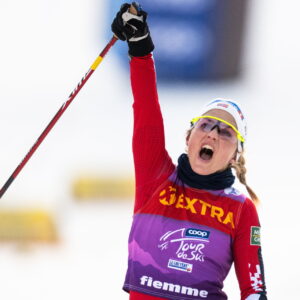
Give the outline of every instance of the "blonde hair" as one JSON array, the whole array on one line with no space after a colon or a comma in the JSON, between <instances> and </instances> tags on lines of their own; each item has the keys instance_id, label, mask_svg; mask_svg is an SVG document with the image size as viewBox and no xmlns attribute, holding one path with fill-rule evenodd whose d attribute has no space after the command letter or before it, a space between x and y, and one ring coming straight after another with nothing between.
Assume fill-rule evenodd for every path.
<instances>
[{"instance_id":1,"label":"blonde hair","mask_svg":"<svg viewBox=\"0 0 300 300\"><path fill-rule=\"evenodd\" d=\"M261 202L260 201L256 194L253 190L247 183L246 178L246 174L247 170L245 166L244 150L239 154L239 158L229 165L236 170L236 175L241 183L245 186L250 196L250 197L256 206L257 205Z\"/></svg>"},{"instance_id":2,"label":"blonde hair","mask_svg":"<svg viewBox=\"0 0 300 300\"><path fill-rule=\"evenodd\" d=\"M240 182L245 186L250 197L256 206L257 205L261 202L260 201L256 194L253 190L247 183L246 178L246 174L247 170L245 166L244 150L240 153L238 153L238 159L229 165L231 167L235 169L236 175ZM194 127L194 126L190 128L189 128L186 133L186 139L188 139Z\"/></svg>"}]
</instances>

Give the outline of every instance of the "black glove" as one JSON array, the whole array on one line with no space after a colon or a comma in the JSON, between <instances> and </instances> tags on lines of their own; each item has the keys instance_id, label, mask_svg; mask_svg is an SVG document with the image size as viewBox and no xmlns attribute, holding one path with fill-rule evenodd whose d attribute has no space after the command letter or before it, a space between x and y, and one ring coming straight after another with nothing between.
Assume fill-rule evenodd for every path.
<instances>
[{"instance_id":1,"label":"black glove","mask_svg":"<svg viewBox=\"0 0 300 300\"><path fill-rule=\"evenodd\" d=\"M134 2L132 4L139 14L135 15L129 12L130 4L126 3L121 6L120 10L117 14L111 26L113 32L120 40L127 41L129 48L129 55L134 56L144 56L148 54L153 51L154 47L146 20L147 18L147 12L143 11L138 3Z\"/></svg>"}]
</instances>

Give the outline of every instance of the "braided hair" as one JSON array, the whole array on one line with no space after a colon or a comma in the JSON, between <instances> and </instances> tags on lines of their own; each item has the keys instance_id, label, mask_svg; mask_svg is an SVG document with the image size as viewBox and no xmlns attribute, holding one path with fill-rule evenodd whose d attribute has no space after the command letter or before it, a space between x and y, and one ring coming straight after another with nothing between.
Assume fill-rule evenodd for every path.
<instances>
[{"instance_id":1,"label":"braided hair","mask_svg":"<svg viewBox=\"0 0 300 300\"><path fill-rule=\"evenodd\" d=\"M241 183L245 186L253 202L257 205L261 202L260 201L253 189L248 186L246 179L246 174L247 170L245 166L244 150L239 154L239 158L230 165L231 167L235 169L236 173L236 175Z\"/></svg>"}]
</instances>

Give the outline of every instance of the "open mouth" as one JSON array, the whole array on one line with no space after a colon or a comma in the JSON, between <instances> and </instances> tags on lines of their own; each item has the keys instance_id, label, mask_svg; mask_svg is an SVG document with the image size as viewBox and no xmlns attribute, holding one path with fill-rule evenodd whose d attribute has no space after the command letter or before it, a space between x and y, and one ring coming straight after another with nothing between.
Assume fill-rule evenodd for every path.
<instances>
[{"instance_id":1,"label":"open mouth","mask_svg":"<svg viewBox=\"0 0 300 300\"><path fill-rule=\"evenodd\" d=\"M209 161L208 160L212 159L214 152L212 147L208 145L204 145L201 149L199 153L201 159L205 160Z\"/></svg>"}]
</instances>

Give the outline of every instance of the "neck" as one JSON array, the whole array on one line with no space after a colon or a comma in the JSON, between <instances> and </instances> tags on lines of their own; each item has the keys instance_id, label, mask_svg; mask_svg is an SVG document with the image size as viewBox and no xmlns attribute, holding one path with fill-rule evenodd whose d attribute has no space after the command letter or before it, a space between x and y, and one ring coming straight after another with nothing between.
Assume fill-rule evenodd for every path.
<instances>
[{"instance_id":1,"label":"neck","mask_svg":"<svg viewBox=\"0 0 300 300\"><path fill-rule=\"evenodd\" d=\"M178 173L178 177L186 184L191 187L200 189L213 190L219 190L227 188L232 186L234 182L235 178L232 172L230 167L224 170L219 171L215 173L207 175L200 175L193 171L190 165L189 160L187 154L182 154L178 160L178 167L177 169Z\"/></svg>"}]
</instances>

